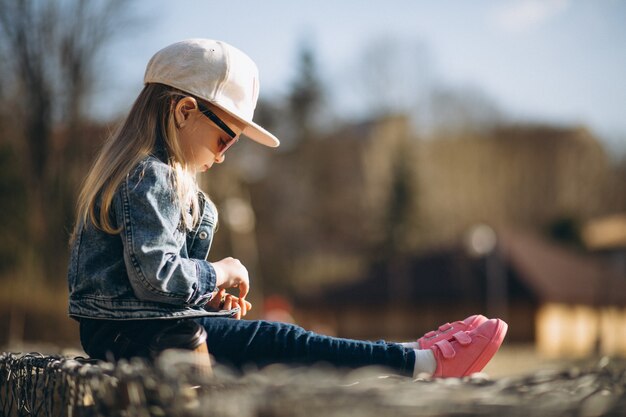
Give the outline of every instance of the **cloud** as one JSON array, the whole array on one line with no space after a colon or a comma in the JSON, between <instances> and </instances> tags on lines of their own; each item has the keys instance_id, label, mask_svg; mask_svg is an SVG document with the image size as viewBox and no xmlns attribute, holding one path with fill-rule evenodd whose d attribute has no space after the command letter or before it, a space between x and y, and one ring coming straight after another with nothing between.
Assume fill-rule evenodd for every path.
<instances>
[{"instance_id":1,"label":"cloud","mask_svg":"<svg viewBox=\"0 0 626 417\"><path fill-rule=\"evenodd\" d=\"M524 32L543 23L565 11L570 4L570 0L514 0L500 5L494 11L492 16L497 26L509 32Z\"/></svg>"}]
</instances>

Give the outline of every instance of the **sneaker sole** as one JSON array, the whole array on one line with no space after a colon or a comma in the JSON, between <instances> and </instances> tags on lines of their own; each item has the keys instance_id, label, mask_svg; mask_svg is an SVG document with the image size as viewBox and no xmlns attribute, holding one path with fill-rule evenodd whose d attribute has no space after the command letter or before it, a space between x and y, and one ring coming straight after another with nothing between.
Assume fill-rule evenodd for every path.
<instances>
[{"instance_id":1,"label":"sneaker sole","mask_svg":"<svg viewBox=\"0 0 626 417\"><path fill-rule=\"evenodd\" d=\"M481 371L487 364L499 349L503 341L508 329L507 323L502 320L498 319L496 330L482 354L470 366L463 374L462 376L467 376L473 373Z\"/></svg>"}]
</instances>

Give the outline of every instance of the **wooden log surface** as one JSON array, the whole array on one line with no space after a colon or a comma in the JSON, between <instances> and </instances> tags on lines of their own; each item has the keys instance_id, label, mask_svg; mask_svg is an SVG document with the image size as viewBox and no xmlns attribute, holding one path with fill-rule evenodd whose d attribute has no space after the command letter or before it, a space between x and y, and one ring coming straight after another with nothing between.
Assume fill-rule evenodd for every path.
<instances>
[{"instance_id":1,"label":"wooden log surface","mask_svg":"<svg viewBox=\"0 0 626 417\"><path fill-rule=\"evenodd\" d=\"M271 366L261 369L249 369L239 372L217 365L212 375L202 371L203 365L192 352L167 351L154 363L138 360L113 364L77 358L36 354L0 353L0 416L77 416L309 416L324 417L354 415L362 417L382 416L626 416L626 360L606 358L555 369L540 370L520 376L491 379L483 373L460 379L409 378L396 375L383 368L363 368L355 370L342 370L323 365L308 367Z\"/></svg>"}]
</instances>

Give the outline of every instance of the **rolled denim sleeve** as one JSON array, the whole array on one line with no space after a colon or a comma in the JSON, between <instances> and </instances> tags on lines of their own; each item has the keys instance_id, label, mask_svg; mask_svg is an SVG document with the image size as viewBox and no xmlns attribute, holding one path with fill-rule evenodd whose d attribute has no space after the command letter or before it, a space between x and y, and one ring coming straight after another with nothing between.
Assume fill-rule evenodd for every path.
<instances>
[{"instance_id":1,"label":"rolled denim sleeve","mask_svg":"<svg viewBox=\"0 0 626 417\"><path fill-rule=\"evenodd\" d=\"M181 225L181 210L176 201L170 178L172 174L169 166L157 160L150 160L140 165L121 185L115 211L118 223L123 225L121 233L124 246L124 259L130 282L135 294L139 299L175 305L205 305L216 287L216 273L211 264L203 259L191 259L181 254L185 241L185 232Z\"/></svg>"}]
</instances>

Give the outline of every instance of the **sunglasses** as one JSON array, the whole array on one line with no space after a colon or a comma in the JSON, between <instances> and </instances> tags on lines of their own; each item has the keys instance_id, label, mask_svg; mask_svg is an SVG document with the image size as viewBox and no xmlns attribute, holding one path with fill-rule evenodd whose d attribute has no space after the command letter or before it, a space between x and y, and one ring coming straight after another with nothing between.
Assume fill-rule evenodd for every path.
<instances>
[{"instance_id":1,"label":"sunglasses","mask_svg":"<svg viewBox=\"0 0 626 417\"><path fill-rule=\"evenodd\" d=\"M219 148L219 152L222 154L226 152L231 146L235 144L238 140L237 134L222 120L213 112L204 105L198 102L198 107L201 113L208 118L231 138L226 141L220 139Z\"/></svg>"}]
</instances>

